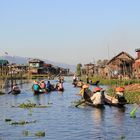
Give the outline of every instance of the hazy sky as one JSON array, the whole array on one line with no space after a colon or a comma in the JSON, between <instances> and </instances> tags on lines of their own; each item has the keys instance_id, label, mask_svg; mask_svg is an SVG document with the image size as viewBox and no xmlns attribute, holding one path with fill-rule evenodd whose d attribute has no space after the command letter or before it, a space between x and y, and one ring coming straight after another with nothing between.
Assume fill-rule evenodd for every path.
<instances>
[{"instance_id":1,"label":"hazy sky","mask_svg":"<svg viewBox=\"0 0 140 140\"><path fill-rule=\"evenodd\" d=\"M107 59L112 57L116 55L122 51L125 51L135 58L136 56L135 49L140 47L140 0L0 0L0 52L2 56L4 52L8 52L9 55L15 56L21 56L42 58L58 62L65 62L70 64L85 63L96 61L99 59Z\"/></svg>"}]
</instances>

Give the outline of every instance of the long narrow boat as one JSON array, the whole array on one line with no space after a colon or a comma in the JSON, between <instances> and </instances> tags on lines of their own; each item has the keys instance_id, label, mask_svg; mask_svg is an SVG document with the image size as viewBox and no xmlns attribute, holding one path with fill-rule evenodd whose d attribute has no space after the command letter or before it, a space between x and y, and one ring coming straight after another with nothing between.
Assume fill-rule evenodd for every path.
<instances>
[{"instance_id":1,"label":"long narrow boat","mask_svg":"<svg viewBox=\"0 0 140 140\"><path fill-rule=\"evenodd\" d=\"M105 108L104 104L101 104L95 105L91 102L93 101L88 101L82 100L77 104L74 106L77 107L80 105L86 105L96 108L104 109Z\"/></svg>"},{"instance_id":2,"label":"long narrow boat","mask_svg":"<svg viewBox=\"0 0 140 140\"><path fill-rule=\"evenodd\" d=\"M118 107L124 107L126 103L126 101L124 102L119 102L118 99L117 99L114 97L110 96L106 94L105 95L105 102L104 100L105 104L106 105Z\"/></svg>"},{"instance_id":3,"label":"long narrow boat","mask_svg":"<svg viewBox=\"0 0 140 140\"><path fill-rule=\"evenodd\" d=\"M91 106L97 108L104 109L105 108L104 104L99 104L95 105L91 102L86 101L85 104L89 106Z\"/></svg>"},{"instance_id":4,"label":"long narrow boat","mask_svg":"<svg viewBox=\"0 0 140 140\"><path fill-rule=\"evenodd\" d=\"M12 94L16 95L21 93L21 90L19 88L18 90L14 90L13 89Z\"/></svg>"},{"instance_id":5,"label":"long narrow boat","mask_svg":"<svg viewBox=\"0 0 140 140\"><path fill-rule=\"evenodd\" d=\"M47 93L46 89L40 89L37 91L33 90L33 91L35 95L40 94L42 94Z\"/></svg>"}]
</instances>

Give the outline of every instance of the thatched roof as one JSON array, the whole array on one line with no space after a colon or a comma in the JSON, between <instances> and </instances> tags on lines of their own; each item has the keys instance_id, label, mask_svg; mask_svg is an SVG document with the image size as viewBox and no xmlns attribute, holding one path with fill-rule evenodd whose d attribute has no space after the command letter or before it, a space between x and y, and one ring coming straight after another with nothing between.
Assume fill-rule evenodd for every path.
<instances>
[{"instance_id":1,"label":"thatched roof","mask_svg":"<svg viewBox=\"0 0 140 140\"><path fill-rule=\"evenodd\" d=\"M112 58L107 64L108 65L109 64L116 59L118 59L118 57L122 55L125 55L129 58L131 59L127 60L124 58L119 58L121 60L130 61L134 61L134 58L127 53L122 51L122 52Z\"/></svg>"}]
</instances>

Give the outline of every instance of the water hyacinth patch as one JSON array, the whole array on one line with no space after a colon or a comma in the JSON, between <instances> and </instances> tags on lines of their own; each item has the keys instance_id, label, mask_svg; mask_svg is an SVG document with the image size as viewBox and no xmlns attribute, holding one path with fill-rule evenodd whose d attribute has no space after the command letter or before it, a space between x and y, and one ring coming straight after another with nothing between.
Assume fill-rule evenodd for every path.
<instances>
[{"instance_id":1,"label":"water hyacinth patch","mask_svg":"<svg viewBox=\"0 0 140 140\"><path fill-rule=\"evenodd\" d=\"M9 124L12 125L25 125L31 123L36 123L36 120L32 121L13 121Z\"/></svg>"},{"instance_id":2,"label":"water hyacinth patch","mask_svg":"<svg viewBox=\"0 0 140 140\"><path fill-rule=\"evenodd\" d=\"M24 108L28 109L33 108L47 108L51 106L49 105L44 105L46 106L42 105L37 105L34 103L32 103L29 99L27 103L23 103L18 106L20 108Z\"/></svg>"},{"instance_id":3,"label":"water hyacinth patch","mask_svg":"<svg viewBox=\"0 0 140 140\"><path fill-rule=\"evenodd\" d=\"M5 122L9 122L13 120L11 119L5 119Z\"/></svg>"},{"instance_id":4,"label":"water hyacinth patch","mask_svg":"<svg viewBox=\"0 0 140 140\"><path fill-rule=\"evenodd\" d=\"M37 132L36 131L35 136L41 137L44 137L45 136L45 132L41 131Z\"/></svg>"},{"instance_id":5,"label":"water hyacinth patch","mask_svg":"<svg viewBox=\"0 0 140 140\"><path fill-rule=\"evenodd\" d=\"M25 130L21 133L25 136L29 136L30 132L27 130Z\"/></svg>"}]
</instances>

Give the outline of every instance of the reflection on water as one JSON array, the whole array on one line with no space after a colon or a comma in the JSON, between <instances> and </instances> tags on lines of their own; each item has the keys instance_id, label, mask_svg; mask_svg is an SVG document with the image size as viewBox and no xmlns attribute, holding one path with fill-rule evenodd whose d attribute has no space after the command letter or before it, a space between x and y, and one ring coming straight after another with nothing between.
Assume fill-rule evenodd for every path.
<instances>
[{"instance_id":1,"label":"reflection on water","mask_svg":"<svg viewBox=\"0 0 140 140\"><path fill-rule=\"evenodd\" d=\"M92 112L92 116L94 124L98 127L101 126L102 122L104 118L103 119L104 113L104 109L102 109L94 108Z\"/></svg>"},{"instance_id":2,"label":"reflection on water","mask_svg":"<svg viewBox=\"0 0 140 140\"><path fill-rule=\"evenodd\" d=\"M123 120L125 117L125 108L120 108L118 109L114 112L113 113L114 115L113 120L115 124L119 127L122 127L123 123L124 120Z\"/></svg>"},{"instance_id":3,"label":"reflection on water","mask_svg":"<svg viewBox=\"0 0 140 140\"><path fill-rule=\"evenodd\" d=\"M41 95L34 95L34 100L37 105L45 105L46 103L46 98L44 96L46 95L43 94L39 94Z\"/></svg>"}]
</instances>

